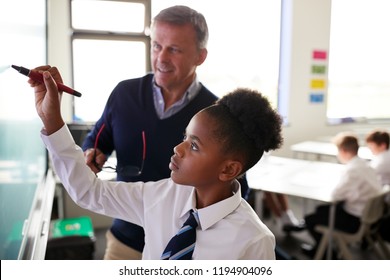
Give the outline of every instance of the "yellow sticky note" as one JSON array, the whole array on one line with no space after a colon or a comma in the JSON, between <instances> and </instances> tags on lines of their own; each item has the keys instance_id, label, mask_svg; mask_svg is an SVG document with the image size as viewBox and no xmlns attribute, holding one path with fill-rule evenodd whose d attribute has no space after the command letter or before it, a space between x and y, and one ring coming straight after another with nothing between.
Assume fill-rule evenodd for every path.
<instances>
[{"instance_id":1,"label":"yellow sticky note","mask_svg":"<svg viewBox=\"0 0 390 280\"><path fill-rule=\"evenodd\" d=\"M319 79L312 79L311 82L311 88L314 89L324 89L325 87L325 80Z\"/></svg>"}]
</instances>

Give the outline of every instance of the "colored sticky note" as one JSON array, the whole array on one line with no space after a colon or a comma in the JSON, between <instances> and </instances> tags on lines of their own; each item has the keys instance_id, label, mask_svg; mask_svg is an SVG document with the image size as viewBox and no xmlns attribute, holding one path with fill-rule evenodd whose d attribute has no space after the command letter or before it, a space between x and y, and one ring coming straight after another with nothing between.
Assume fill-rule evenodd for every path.
<instances>
[{"instance_id":1,"label":"colored sticky note","mask_svg":"<svg viewBox=\"0 0 390 280\"><path fill-rule=\"evenodd\" d=\"M312 74L325 74L326 70L326 66L324 65L312 65Z\"/></svg>"},{"instance_id":2,"label":"colored sticky note","mask_svg":"<svg viewBox=\"0 0 390 280\"><path fill-rule=\"evenodd\" d=\"M314 89L324 89L325 87L325 80L321 79L312 79L311 82L311 88Z\"/></svg>"},{"instance_id":3,"label":"colored sticky note","mask_svg":"<svg viewBox=\"0 0 390 280\"><path fill-rule=\"evenodd\" d=\"M313 103L323 103L324 101L324 93L311 93L310 96L310 102Z\"/></svg>"},{"instance_id":4,"label":"colored sticky note","mask_svg":"<svg viewBox=\"0 0 390 280\"><path fill-rule=\"evenodd\" d=\"M327 53L326 51L316 50L314 51L313 52L313 59L319 59L323 60L327 59Z\"/></svg>"}]
</instances>

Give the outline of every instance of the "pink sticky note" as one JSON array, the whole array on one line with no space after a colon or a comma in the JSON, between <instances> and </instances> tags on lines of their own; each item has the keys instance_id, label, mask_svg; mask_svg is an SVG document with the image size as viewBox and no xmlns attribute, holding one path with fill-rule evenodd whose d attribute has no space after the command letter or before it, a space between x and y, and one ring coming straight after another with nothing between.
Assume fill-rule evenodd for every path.
<instances>
[{"instance_id":1,"label":"pink sticky note","mask_svg":"<svg viewBox=\"0 0 390 280\"><path fill-rule=\"evenodd\" d=\"M325 51L324 51L317 50L313 51L313 59L321 59L323 60L327 59L327 52Z\"/></svg>"}]
</instances>

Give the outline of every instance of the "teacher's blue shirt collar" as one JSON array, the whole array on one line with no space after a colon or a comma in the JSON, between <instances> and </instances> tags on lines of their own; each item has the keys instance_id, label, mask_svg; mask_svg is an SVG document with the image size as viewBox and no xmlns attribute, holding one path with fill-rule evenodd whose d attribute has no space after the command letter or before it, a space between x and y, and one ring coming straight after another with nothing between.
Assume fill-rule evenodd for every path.
<instances>
[{"instance_id":1,"label":"teacher's blue shirt collar","mask_svg":"<svg viewBox=\"0 0 390 280\"><path fill-rule=\"evenodd\" d=\"M200 91L201 85L196 75L195 78L184 94L182 98L175 103L169 108L164 112L165 104L161 88L156 84L153 77L153 96L155 109L157 114L160 119L165 119L173 115L178 112L186 106L192 100L193 100Z\"/></svg>"}]
</instances>

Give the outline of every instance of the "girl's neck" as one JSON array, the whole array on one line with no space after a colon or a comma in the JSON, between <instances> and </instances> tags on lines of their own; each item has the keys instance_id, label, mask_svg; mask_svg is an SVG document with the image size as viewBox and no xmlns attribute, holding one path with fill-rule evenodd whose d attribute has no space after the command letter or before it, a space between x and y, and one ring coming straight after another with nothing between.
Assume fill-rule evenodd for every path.
<instances>
[{"instance_id":1,"label":"girl's neck","mask_svg":"<svg viewBox=\"0 0 390 280\"><path fill-rule=\"evenodd\" d=\"M211 205L221 201L230 197L234 194L236 184L235 181L231 181L224 184L222 184L218 186L209 186L206 188L196 188L196 194L197 208L200 209Z\"/></svg>"}]
</instances>

